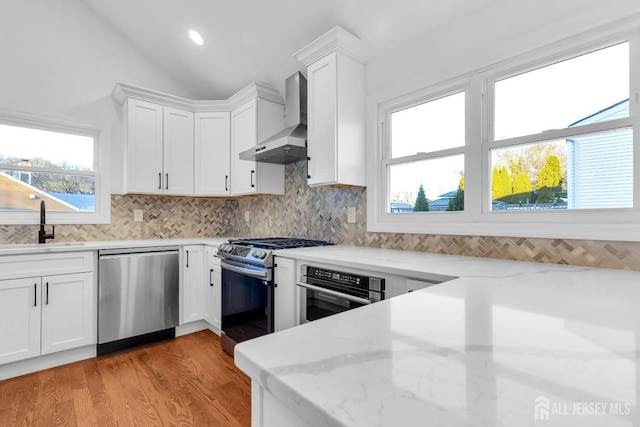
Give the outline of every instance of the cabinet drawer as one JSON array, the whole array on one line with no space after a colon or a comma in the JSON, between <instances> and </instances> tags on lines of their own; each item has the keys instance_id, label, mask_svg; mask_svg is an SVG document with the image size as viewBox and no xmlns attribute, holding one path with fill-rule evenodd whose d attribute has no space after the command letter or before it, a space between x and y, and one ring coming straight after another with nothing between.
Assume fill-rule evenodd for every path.
<instances>
[{"instance_id":1,"label":"cabinet drawer","mask_svg":"<svg viewBox=\"0 0 640 427\"><path fill-rule=\"evenodd\" d=\"M94 267L94 252L88 252L74 252L50 254L0 256L0 280L17 278L64 274L93 271Z\"/></svg>"}]
</instances>

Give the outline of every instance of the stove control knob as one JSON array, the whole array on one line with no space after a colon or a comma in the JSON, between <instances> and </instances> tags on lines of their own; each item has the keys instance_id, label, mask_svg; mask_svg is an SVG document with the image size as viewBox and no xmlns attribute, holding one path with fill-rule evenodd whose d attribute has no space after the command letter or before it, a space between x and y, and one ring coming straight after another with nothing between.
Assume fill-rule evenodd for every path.
<instances>
[{"instance_id":1,"label":"stove control knob","mask_svg":"<svg viewBox=\"0 0 640 427\"><path fill-rule=\"evenodd\" d=\"M256 249L255 251L254 249L253 256L254 258L263 259L266 257L266 253L265 251L260 249Z\"/></svg>"}]
</instances>

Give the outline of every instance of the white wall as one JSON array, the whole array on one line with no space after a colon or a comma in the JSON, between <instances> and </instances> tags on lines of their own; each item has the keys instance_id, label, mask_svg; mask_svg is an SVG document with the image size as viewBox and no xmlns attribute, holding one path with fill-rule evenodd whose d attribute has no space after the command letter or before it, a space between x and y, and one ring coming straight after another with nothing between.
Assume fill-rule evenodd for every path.
<instances>
[{"instance_id":1,"label":"white wall","mask_svg":"<svg viewBox=\"0 0 640 427\"><path fill-rule=\"evenodd\" d=\"M0 7L0 108L25 110L30 112L64 116L75 120L99 125L105 129L105 139L110 145L112 170L111 191L116 194L122 192L122 138L120 106L112 100L111 95L115 83L119 81L185 97L194 97L185 88L166 74L97 15L80 0L1 0Z\"/></svg>"},{"instance_id":2,"label":"white wall","mask_svg":"<svg viewBox=\"0 0 640 427\"><path fill-rule=\"evenodd\" d=\"M405 94L451 78L470 73L566 38L583 33L588 33L593 29L640 13L640 0L540 0L536 1L514 0L491 0L492 7L479 10L476 14L445 24L434 33L427 34L400 48L376 58L367 58L367 90L371 100L385 100Z\"/></svg>"}]
</instances>

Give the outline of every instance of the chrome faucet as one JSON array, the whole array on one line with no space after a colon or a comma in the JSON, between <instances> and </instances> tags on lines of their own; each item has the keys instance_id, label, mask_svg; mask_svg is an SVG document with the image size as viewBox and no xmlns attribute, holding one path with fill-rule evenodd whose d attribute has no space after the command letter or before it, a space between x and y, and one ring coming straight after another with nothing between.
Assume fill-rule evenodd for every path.
<instances>
[{"instance_id":1,"label":"chrome faucet","mask_svg":"<svg viewBox=\"0 0 640 427\"><path fill-rule=\"evenodd\" d=\"M45 201L43 198L40 203L40 222L39 239L39 243L42 244L46 243L46 240L55 238L55 229L53 225L51 227L51 234L47 234L45 231L46 219L46 208Z\"/></svg>"}]
</instances>

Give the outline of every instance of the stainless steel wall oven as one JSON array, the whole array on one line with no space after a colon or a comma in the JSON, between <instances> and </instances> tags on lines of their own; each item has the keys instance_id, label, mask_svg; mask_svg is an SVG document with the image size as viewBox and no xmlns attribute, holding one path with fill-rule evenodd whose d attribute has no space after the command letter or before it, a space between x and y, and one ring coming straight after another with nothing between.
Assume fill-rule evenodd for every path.
<instances>
[{"instance_id":1,"label":"stainless steel wall oven","mask_svg":"<svg viewBox=\"0 0 640 427\"><path fill-rule=\"evenodd\" d=\"M297 284L300 290L300 323L304 323L383 300L385 296L385 279L338 271L306 265L301 265L301 279Z\"/></svg>"}]
</instances>

